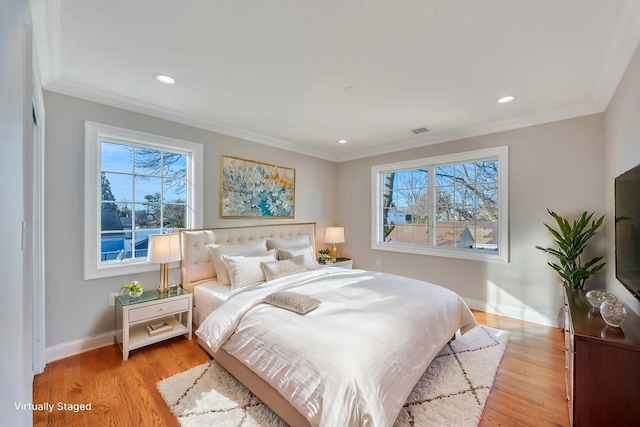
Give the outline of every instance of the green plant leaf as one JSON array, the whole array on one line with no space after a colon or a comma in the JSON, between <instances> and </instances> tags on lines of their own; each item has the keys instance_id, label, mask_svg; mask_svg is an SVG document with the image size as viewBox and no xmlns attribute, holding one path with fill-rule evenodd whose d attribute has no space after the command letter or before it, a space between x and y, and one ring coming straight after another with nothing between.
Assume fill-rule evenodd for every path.
<instances>
[{"instance_id":1,"label":"green plant leaf","mask_svg":"<svg viewBox=\"0 0 640 427\"><path fill-rule=\"evenodd\" d=\"M602 216L596 220L592 220L594 212L584 212L571 223L557 213L547 209L548 213L553 217L557 225L557 229L543 222L543 224L556 243L557 248L546 248L539 246L534 247L557 258L559 264L548 261L548 265L556 271L564 286L572 288L583 288L585 282L588 278L602 269L606 263L602 260L602 256L591 259L583 265L580 258L590 240L596 233L606 217Z\"/></svg>"}]
</instances>

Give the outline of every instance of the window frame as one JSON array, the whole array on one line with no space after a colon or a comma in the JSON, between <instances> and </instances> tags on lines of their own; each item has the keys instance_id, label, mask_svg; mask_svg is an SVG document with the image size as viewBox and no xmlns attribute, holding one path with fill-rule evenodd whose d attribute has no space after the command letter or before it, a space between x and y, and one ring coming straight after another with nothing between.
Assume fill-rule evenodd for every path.
<instances>
[{"instance_id":1,"label":"window frame","mask_svg":"<svg viewBox=\"0 0 640 427\"><path fill-rule=\"evenodd\" d=\"M133 146L163 150L184 152L188 154L187 165L187 203L189 215L188 222L188 228L202 228L203 190L203 148L202 144L93 122L85 121L85 197L84 210L85 214L84 233L84 279L86 280L147 272L157 270L158 266L141 259L137 259L118 263L106 263L100 261L101 209L101 181L100 177L101 167L101 143L103 139L129 143ZM178 267L179 262L170 264L170 268Z\"/></svg>"},{"instance_id":2,"label":"window frame","mask_svg":"<svg viewBox=\"0 0 640 427\"><path fill-rule=\"evenodd\" d=\"M372 197L371 246L373 250L378 250L483 261L509 262L509 255L508 178L509 174L508 163L508 145L457 153L372 166ZM430 218L436 218L436 193L434 185L435 167L458 163L473 162L498 158L498 250L494 252L446 247L438 247L431 245L422 245L406 243L382 242L382 209L383 205L382 194L382 177L384 173L423 168L429 168L429 185L428 190ZM430 236L434 236L436 221L430 220L428 225Z\"/></svg>"}]
</instances>

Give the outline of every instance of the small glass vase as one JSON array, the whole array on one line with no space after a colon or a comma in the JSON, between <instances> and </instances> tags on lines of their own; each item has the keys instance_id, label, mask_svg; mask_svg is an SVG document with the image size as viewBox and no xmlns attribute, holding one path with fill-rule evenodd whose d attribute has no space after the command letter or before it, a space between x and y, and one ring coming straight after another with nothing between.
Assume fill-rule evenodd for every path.
<instances>
[{"instance_id":1,"label":"small glass vase","mask_svg":"<svg viewBox=\"0 0 640 427\"><path fill-rule=\"evenodd\" d=\"M590 290L585 295L591 306L597 309L601 306L602 303L605 299L605 292L601 290Z\"/></svg>"},{"instance_id":2,"label":"small glass vase","mask_svg":"<svg viewBox=\"0 0 640 427\"><path fill-rule=\"evenodd\" d=\"M143 290L141 288L140 290L136 292L130 291L128 292L131 299L136 300L138 300L142 294L143 292Z\"/></svg>"},{"instance_id":3,"label":"small glass vase","mask_svg":"<svg viewBox=\"0 0 640 427\"><path fill-rule=\"evenodd\" d=\"M625 319L627 314L624 305L620 300L615 299L605 299L601 304L600 308L600 312L605 323L609 326L619 328L623 323Z\"/></svg>"}]
</instances>

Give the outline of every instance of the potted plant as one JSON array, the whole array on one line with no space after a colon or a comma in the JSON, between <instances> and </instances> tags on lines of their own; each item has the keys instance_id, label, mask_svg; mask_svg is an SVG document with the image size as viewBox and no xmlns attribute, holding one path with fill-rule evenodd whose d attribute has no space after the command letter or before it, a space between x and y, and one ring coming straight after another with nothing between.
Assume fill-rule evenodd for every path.
<instances>
[{"instance_id":1,"label":"potted plant","mask_svg":"<svg viewBox=\"0 0 640 427\"><path fill-rule=\"evenodd\" d=\"M328 248L324 248L326 249L321 249L318 251L320 255L320 260L318 261L322 264L329 264L333 261L330 255L330 249Z\"/></svg>"},{"instance_id":2,"label":"potted plant","mask_svg":"<svg viewBox=\"0 0 640 427\"><path fill-rule=\"evenodd\" d=\"M589 240L594 236L604 220L604 216L592 221L593 212L583 212L580 217L571 223L556 213L547 209L549 213L557 222L558 230L545 223L545 226L556 242L558 248L544 248L536 245L536 248L556 257L559 263L547 262L549 266L557 272L564 286L568 288L583 289L586 279L596 273L604 267L603 256L596 257L582 264L581 256Z\"/></svg>"},{"instance_id":3,"label":"potted plant","mask_svg":"<svg viewBox=\"0 0 640 427\"><path fill-rule=\"evenodd\" d=\"M131 298L137 298L141 296L143 292L143 286L137 281L133 281L121 287L122 290L127 290Z\"/></svg>"}]
</instances>

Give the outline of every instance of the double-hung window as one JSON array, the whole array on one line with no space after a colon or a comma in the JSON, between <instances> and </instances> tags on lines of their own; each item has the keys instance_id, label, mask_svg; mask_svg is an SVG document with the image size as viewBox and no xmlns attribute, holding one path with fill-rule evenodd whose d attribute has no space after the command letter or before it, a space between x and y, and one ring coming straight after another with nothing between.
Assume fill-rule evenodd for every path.
<instances>
[{"instance_id":1,"label":"double-hung window","mask_svg":"<svg viewBox=\"0 0 640 427\"><path fill-rule=\"evenodd\" d=\"M372 245L372 249L469 259L508 262L508 147L498 147L455 154L374 166L372 168Z\"/></svg>"},{"instance_id":2,"label":"double-hung window","mask_svg":"<svg viewBox=\"0 0 640 427\"><path fill-rule=\"evenodd\" d=\"M201 227L202 192L201 187L202 166L202 145L194 143L90 122L86 122L85 129L85 279L120 275L155 270L157 266L146 263L147 247L150 235L171 233L184 228Z\"/></svg>"}]
</instances>

